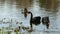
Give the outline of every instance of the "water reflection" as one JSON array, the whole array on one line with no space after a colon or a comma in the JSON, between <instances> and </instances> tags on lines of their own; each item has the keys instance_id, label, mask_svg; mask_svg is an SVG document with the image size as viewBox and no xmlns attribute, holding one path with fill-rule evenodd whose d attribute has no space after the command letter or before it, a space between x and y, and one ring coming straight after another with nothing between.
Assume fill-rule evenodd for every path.
<instances>
[{"instance_id":1,"label":"water reflection","mask_svg":"<svg viewBox=\"0 0 60 34\"><path fill-rule=\"evenodd\" d=\"M59 9L57 9L59 4L57 0L47 0L43 1L45 0L40 0L40 7L45 8L46 11L57 11Z\"/></svg>"},{"instance_id":2,"label":"water reflection","mask_svg":"<svg viewBox=\"0 0 60 34\"><path fill-rule=\"evenodd\" d=\"M16 4L18 8L24 8L27 7L25 8L31 7L32 3L33 0L16 0Z\"/></svg>"},{"instance_id":3,"label":"water reflection","mask_svg":"<svg viewBox=\"0 0 60 34\"><path fill-rule=\"evenodd\" d=\"M2 7L3 6L5 1L4 0L0 0L0 5L1 9Z\"/></svg>"}]
</instances>

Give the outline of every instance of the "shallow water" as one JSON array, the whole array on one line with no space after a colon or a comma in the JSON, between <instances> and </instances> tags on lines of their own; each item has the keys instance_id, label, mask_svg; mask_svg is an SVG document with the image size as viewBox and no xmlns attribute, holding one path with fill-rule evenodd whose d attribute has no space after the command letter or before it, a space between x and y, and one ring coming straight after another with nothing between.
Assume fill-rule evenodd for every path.
<instances>
[{"instance_id":1,"label":"shallow water","mask_svg":"<svg viewBox=\"0 0 60 34\"><path fill-rule=\"evenodd\" d=\"M57 1L53 2L52 0L48 2L47 3L48 0L47 1L37 0L0 0L0 25L1 27L0 28L5 27L5 26L6 25L6 27L10 27L7 25L12 24L13 28L14 27L17 25L14 23L19 22L23 22L23 25L27 27L27 26L31 26L29 24L30 19L30 15L29 14L27 18L24 18L24 15L20 12L23 12L23 10L26 6L27 8L27 9L33 13L33 17L38 16L44 17L45 16L49 16L50 20L50 29L47 30L49 31L44 31L44 28L46 30L45 26L42 24L41 24L36 27L35 26L34 24L33 27L34 25L33 29L36 29L35 32L30 33L33 34L38 34L36 33L41 34L59 34L60 32L60 26L59 28L60 24L59 21L60 23L60 14L59 16L60 12L60 1ZM5 24L4 26L3 21L5 23L6 22L10 22L7 24ZM25 32L26 34L28 34L28 32L26 33L26 30Z\"/></svg>"}]
</instances>

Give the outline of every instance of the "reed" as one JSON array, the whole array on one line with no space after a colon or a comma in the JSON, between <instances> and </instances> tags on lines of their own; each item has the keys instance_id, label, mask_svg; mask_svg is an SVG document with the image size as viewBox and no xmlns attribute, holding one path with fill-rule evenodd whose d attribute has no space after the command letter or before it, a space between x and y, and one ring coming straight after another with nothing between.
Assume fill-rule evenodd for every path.
<instances>
[{"instance_id":1,"label":"reed","mask_svg":"<svg viewBox=\"0 0 60 34\"><path fill-rule=\"evenodd\" d=\"M43 34L43 32L40 32L40 34Z\"/></svg>"},{"instance_id":2,"label":"reed","mask_svg":"<svg viewBox=\"0 0 60 34\"><path fill-rule=\"evenodd\" d=\"M2 27L2 34L4 34L4 27Z\"/></svg>"},{"instance_id":3,"label":"reed","mask_svg":"<svg viewBox=\"0 0 60 34\"><path fill-rule=\"evenodd\" d=\"M16 34L18 34L18 31L16 31Z\"/></svg>"},{"instance_id":4,"label":"reed","mask_svg":"<svg viewBox=\"0 0 60 34\"><path fill-rule=\"evenodd\" d=\"M33 33L36 34L36 32Z\"/></svg>"},{"instance_id":5,"label":"reed","mask_svg":"<svg viewBox=\"0 0 60 34\"><path fill-rule=\"evenodd\" d=\"M0 34L2 34L2 28L0 31Z\"/></svg>"},{"instance_id":6,"label":"reed","mask_svg":"<svg viewBox=\"0 0 60 34\"><path fill-rule=\"evenodd\" d=\"M21 32L21 34L24 34L24 32Z\"/></svg>"}]
</instances>

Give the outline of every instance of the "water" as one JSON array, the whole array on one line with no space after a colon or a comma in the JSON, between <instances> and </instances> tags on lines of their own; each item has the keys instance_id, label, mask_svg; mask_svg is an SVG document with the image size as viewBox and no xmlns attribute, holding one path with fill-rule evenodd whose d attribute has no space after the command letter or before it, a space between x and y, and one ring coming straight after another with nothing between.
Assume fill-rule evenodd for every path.
<instances>
[{"instance_id":1,"label":"water","mask_svg":"<svg viewBox=\"0 0 60 34\"><path fill-rule=\"evenodd\" d=\"M16 24L15 24L16 22L23 22L23 24L25 26L28 27L28 26L31 26L29 25L29 21L30 21L30 15L28 15L28 17L25 20L24 15L21 12L23 12L23 9L26 7L27 9L33 13L33 17L35 17L35 16L41 16L41 17L44 17L44 16L49 16L50 19L50 29L48 31L43 31L44 30L44 27L46 29L45 26L43 24L38 25L36 29L35 32L32 32L31 34L37 34L38 33L38 34L59 34L60 31L60 27L59 27L60 26L60 23L59 23L60 21L59 20L60 20L60 15L59 14L60 14L60 1L57 1L57 0L50 0L50 1L49 0L43 1L43 0L0 0L0 22L1 24L0 24L1 27L0 27L0 30L2 27L5 27L5 25L6 25L6 27L9 27L9 24L12 24L13 27L15 27L15 26L17 27ZM3 22L8 22L8 24L3 24ZM33 29L35 29L35 25L33 25L34 26ZM28 32L27 33L25 33L26 31L24 31L25 34L28 34ZM49 1L47 2L47 1ZM11 20L11 19L13 19ZM11 22L11 21L13 21ZM3 22L2 21L3 21Z\"/></svg>"}]
</instances>

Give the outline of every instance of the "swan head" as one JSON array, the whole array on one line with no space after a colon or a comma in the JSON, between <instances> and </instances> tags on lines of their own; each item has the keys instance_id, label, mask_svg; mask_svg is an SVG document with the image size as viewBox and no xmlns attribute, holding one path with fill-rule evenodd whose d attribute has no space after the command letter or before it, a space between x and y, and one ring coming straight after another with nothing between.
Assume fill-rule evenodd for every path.
<instances>
[{"instance_id":1,"label":"swan head","mask_svg":"<svg viewBox=\"0 0 60 34\"><path fill-rule=\"evenodd\" d=\"M28 12L27 8L24 8L24 12L21 14L24 14L25 19L26 18L28 14Z\"/></svg>"}]
</instances>

